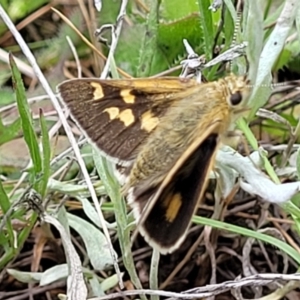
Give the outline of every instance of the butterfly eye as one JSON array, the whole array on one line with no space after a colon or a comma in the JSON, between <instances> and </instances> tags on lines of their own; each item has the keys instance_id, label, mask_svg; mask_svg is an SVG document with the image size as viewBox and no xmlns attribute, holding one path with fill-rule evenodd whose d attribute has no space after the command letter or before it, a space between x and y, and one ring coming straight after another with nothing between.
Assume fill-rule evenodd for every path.
<instances>
[{"instance_id":1,"label":"butterfly eye","mask_svg":"<svg viewBox=\"0 0 300 300\"><path fill-rule=\"evenodd\" d=\"M238 91L234 93L233 93L230 98L230 103L234 106L240 104L243 98L241 93L242 92Z\"/></svg>"}]
</instances>

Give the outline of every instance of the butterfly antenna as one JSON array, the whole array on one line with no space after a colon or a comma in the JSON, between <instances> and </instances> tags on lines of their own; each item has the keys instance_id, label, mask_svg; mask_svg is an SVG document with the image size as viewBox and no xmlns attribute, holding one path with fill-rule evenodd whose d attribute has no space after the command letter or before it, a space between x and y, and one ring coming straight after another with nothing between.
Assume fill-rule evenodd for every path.
<instances>
[{"instance_id":1,"label":"butterfly antenna","mask_svg":"<svg viewBox=\"0 0 300 300\"><path fill-rule=\"evenodd\" d=\"M240 0L237 5L237 15L236 19L235 24L233 35L232 41L230 47L230 49L235 47L237 44L237 40L238 34L241 28L240 24L241 22L241 7ZM230 70L232 73L233 69L233 65L231 60L230 62Z\"/></svg>"}]
</instances>

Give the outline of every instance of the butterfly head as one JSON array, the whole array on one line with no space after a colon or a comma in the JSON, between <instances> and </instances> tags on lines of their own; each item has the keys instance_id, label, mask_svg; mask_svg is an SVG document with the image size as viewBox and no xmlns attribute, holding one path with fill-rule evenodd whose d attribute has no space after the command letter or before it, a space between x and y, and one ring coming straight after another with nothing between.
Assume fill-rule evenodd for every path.
<instances>
[{"instance_id":1,"label":"butterfly head","mask_svg":"<svg viewBox=\"0 0 300 300\"><path fill-rule=\"evenodd\" d=\"M231 75L229 76L224 78L225 83L227 87L229 93L228 94L227 101L230 108L234 115L238 117L239 116L243 113L249 110L249 109L246 105L251 91L249 78L248 80L246 76L241 76Z\"/></svg>"}]
</instances>

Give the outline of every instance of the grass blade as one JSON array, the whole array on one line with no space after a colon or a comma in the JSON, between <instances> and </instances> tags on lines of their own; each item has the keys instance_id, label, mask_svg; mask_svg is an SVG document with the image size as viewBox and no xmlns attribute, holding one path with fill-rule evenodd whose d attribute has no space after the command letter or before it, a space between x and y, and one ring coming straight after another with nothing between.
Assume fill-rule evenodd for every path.
<instances>
[{"instance_id":1,"label":"grass blade","mask_svg":"<svg viewBox=\"0 0 300 300\"><path fill-rule=\"evenodd\" d=\"M24 138L28 147L29 151L33 164L34 177L42 171L42 162L39 149L38 143L38 139L34 129L33 120L28 105L24 87L22 80L21 75L13 58L12 54L10 54L9 59L12 72L13 87L16 93L17 104L19 113L21 118Z\"/></svg>"},{"instance_id":2,"label":"grass blade","mask_svg":"<svg viewBox=\"0 0 300 300\"><path fill-rule=\"evenodd\" d=\"M42 177L40 183L39 190L42 197L46 195L48 181L50 174L50 167L51 149L48 131L46 121L43 114L42 110L40 110L40 124L42 136L42 146L43 150L42 165Z\"/></svg>"}]
</instances>

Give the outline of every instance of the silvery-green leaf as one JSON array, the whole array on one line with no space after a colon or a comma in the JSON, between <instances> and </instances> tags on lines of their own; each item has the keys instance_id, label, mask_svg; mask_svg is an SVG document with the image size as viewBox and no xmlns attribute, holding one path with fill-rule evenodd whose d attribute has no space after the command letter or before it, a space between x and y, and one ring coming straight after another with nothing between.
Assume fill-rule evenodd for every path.
<instances>
[{"instance_id":1,"label":"silvery-green leaf","mask_svg":"<svg viewBox=\"0 0 300 300\"><path fill-rule=\"evenodd\" d=\"M255 167L253 163L248 157L244 157L229 147L224 147L223 151L219 151L217 155L217 161L234 169L238 172L243 179L239 181L241 188L251 194L254 194L271 203L283 203L289 201L291 197L300 191L300 182L285 183L281 184L276 184L272 181L263 173Z\"/></svg>"},{"instance_id":2,"label":"silvery-green leaf","mask_svg":"<svg viewBox=\"0 0 300 300\"><path fill-rule=\"evenodd\" d=\"M113 260L110 253L106 239L103 233L97 228L93 225L83 219L71 214L68 214L69 225L79 233L82 238L86 248L91 263L96 270L102 270L109 266L113 264ZM115 258L117 255L115 252Z\"/></svg>"},{"instance_id":3,"label":"silvery-green leaf","mask_svg":"<svg viewBox=\"0 0 300 300\"><path fill-rule=\"evenodd\" d=\"M61 265L57 265L49 269L42 273L42 276L40 282L40 286L44 286L52 283L56 281L62 280L67 278L69 274L69 269L67 264L59 264Z\"/></svg>"},{"instance_id":4,"label":"silvery-green leaf","mask_svg":"<svg viewBox=\"0 0 300 300\"><path fill-rule=\"evenodd\" d=\"M13 269L7 269L7 273L11 275L16 279L21 282L26 283L34 283L39 282L42 276L42 273L38 272L26 272L20 271Z\"/></svg>"}]
</instances>

